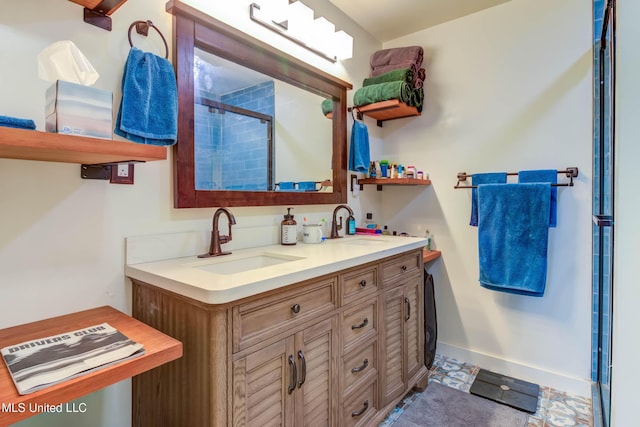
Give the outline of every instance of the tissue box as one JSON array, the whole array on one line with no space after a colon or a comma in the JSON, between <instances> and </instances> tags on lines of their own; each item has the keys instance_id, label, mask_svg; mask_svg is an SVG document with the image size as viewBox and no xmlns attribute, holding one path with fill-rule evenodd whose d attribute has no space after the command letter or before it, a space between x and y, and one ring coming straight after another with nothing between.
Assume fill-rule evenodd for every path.
<instances>
[{"instance_id":1,"label":"tissue box","mask_svg":"<svg viewBox=\"0 0 640 427\"><path fill-rule=\"evenodd\" d=\"M90 137L112 139L113 135L112 112L112 92L104 90L60 80L46 90L45 118L45 131Z\"/></svg>"}]
</instances>

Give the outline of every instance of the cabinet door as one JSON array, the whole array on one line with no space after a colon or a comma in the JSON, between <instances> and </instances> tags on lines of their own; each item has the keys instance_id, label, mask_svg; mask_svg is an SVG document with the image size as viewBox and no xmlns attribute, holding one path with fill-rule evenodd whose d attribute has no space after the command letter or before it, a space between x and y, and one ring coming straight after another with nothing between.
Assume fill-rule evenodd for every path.
<instances>
[{"instance_id":1,"label":"cabinet door","mask_svg":"<svg viewBox=\"0 0 640 427\"><path fill-rule=\"evenodd\" d=\"M260 349L233 363L233 426L254 426L258 427L275 426L294 426L294 398L297 386L297 374L294 349L294 337L292 336Z\"/></svg>"},{"instance_id":2,"label":"cabinet door","mask_svg":"<svg viewBox=\"0 0 640 427\"><path fill-rule=\"evenodd\" d=\"M406 380L410 381L412 377L416 374L424 364L424 329L423 314L424 305L420 303L423 299L423 286L421 278L418 278L411 281L404 286L405 310L405 316L406 358L405 358L407 370Z\"/></svg>"},{"instance_id":3,"label":"cabinet door","mask_svg":"<svg viewBox=\"0 0 640 427\"><path fill-rule=\"evenodd\" d=\"M381 338L381 351L382 349L381 366L382 406L386 405L404 392L405 388L405 381L404 356L405 352L404 325L405 321L404 316L405 299L403 286L399 286L384 292L383 313L382 317L384 334Z\"/></svg>"},{"instance_id":4,"label":"cabinet door","mask_svg":"<svg viewBox=\"0 0 640 427\"><path fill-rule=\"evenodd\" d=\"M338 329L337 322L337 317L334 316L297 333L295 337L295 354L297 366L297 389L295 393L295 425L308 427L333 426L337 425L337 405L336 398L338 385L337 376L338 370L337 366L338 344L336 333Z\"/></svg>"}]
</instances>

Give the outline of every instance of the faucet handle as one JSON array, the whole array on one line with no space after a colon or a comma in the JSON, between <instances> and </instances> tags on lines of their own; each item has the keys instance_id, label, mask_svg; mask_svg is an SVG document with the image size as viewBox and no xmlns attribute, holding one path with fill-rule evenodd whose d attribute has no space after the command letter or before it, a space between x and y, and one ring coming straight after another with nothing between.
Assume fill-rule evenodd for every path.
<instances>
[{"instance_id":1,"label":"faucet handle","mask_svg":"<svg viewBox=\"0 0 640 427\"><path fill-rule=\"evenodd\" d=\"M227 243L231 241L231 240L230 236L226 235L219 235L219 237L218 239L220 244Z\"/></svg>"}]
</instances>

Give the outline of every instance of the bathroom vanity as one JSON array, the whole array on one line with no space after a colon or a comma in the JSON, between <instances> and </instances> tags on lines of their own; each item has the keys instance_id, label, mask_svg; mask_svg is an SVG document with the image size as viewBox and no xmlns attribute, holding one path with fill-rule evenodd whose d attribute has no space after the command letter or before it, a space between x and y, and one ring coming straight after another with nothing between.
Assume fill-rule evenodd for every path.
<instances>
[{"instance_id":1,"label":"bathroom vanity","mask_svg":"<svg viewBox=\"0 0 640 427\"><path fill-rule=\"evenodd\" d=\"M133 284L133 317L181 341L185 355L178 360L133 378L133 426L260 426L271 425L308 426L312 425L355 426L376 425L413 386L422 389L427 385L428 371L424 364L423 239L391 236L354 236L312 245L299 244L291 247L277 245L235 251L230 255L203 260L193 257L129 264L125 269Z\"/></svg>"}]
</instances>

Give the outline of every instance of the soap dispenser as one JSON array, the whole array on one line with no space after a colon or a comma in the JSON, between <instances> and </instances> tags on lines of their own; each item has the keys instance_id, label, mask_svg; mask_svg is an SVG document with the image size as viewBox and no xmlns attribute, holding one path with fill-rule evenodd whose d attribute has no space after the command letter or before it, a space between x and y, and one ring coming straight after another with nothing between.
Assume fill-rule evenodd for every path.
<instances>
[{"instance_id":1,"label":"soap dispenser","mask_svg":"<svg viewBox=\"0 0 640 427\"><path fill-rule=\"evenodd\" d=\"M356 233L356 224L355 219L353 215L349 215L346 222L347 226L347 234L350 235L355 235Z\"/></svg>"},{"instance_id":2,"label":"soap dispenser","mask_svg":"<svg viewBox=\"0 0 640 427\"><path fill-rule=\"evenodd\" d=\"M281 245L295 245L297 242L297 224L293 216L290 212L292 208L287 208L288 212L284 215L284 219L281 223Z\"/></svg>"}]
</instances>

